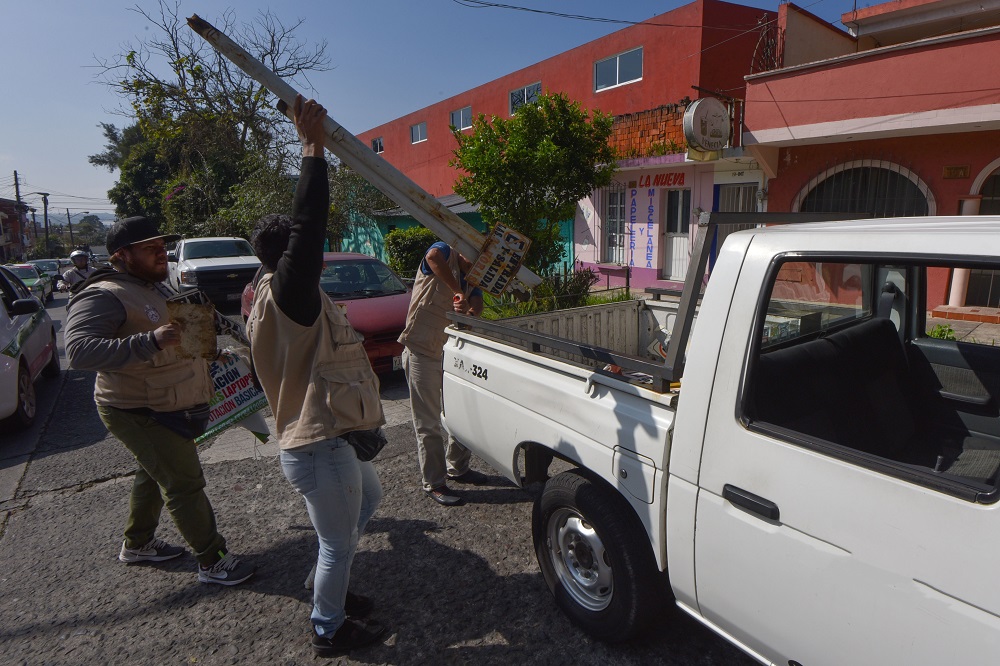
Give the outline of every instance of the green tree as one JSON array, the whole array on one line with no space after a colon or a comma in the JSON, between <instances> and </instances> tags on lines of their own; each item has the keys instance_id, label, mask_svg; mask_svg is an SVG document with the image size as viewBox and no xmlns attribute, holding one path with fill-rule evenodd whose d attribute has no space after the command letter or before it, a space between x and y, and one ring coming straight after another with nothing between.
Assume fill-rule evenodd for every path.
<instances>
[{"instance_id":1,"label":"green tree","mask_svg":"<svg viewBox=\"0 0 1000 666\"><path fill-rule=\"evenodd\" d=\"M144 214L166 223L166 229L190 235L214 229L233 217L217 217L220 211L231 209L239 197L248 197L247 187L238 188L250 165L267 165L272 171L281 170L297 140L289 122L274 107L274 97L190 29L180 15L180 3L161 0L157 9L132 8L151 23L150 37L135 45L126 43L118 56L98 62L104 82L123 98L128 108L121 112L134 121L120 132L115 126L102 125L107 143L105 151L89 158L93 164L122 172L119 180L109 193L119 215ZM309 48L293 34L302 21L288 27L268 11L259 13L251 23L236 26L230 11L214 24L281 77L289 79L327 68L325 42Z\"/></svg>"},{"instance_id":2,"label":"green tree","mask_svg":"<svg viewBox=\"0 0 1000 666\"><path fill-rule=\"evenodd\" d=\"M423 227L418 226L405 229L397 229L386 234L384 240L389 267L400 276L408 279L413 277L424 255L431 244L438 240L434 233Z\"/></svg>"},{"instance_id":3,"label":"green tree","mask_svg":"<svg viewBox=\"0 0 1000 666\"><path fill-rule=\"evenodd\" d=\"M521 106L511 119L476 117L470 134L452 128L459 145L450 164L467 172L456 181L455 192L477 205L487 224L502 223L528 235L533 240L525 263L543 273L560 260L562 253L559 235L559 222L574 218L576 203L596 189L610 183L615 167L614 154L608 143L612 127L612 117L599 111L589 113L562 93L542 94L535 102Z\"/></svg>"}]
</instances>

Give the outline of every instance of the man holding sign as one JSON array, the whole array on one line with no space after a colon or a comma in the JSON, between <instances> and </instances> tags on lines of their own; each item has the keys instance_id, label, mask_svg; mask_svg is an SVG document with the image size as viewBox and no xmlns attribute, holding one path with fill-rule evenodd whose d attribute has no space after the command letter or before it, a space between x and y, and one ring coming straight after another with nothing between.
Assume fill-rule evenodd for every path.
<instances>
[{"instance_id":1,"label":"man holding sign","mask_svg":"<svg viewBox=\"0 0 1000 666\"><path fill-rule=\"evenodd\" d=\"M167 278L166 243L181 236L161 234L153 220L139 216L117 221L106 236L113 269L100 269L79 285L69 304L65 337L67 354L72 368L97 371L94 395L100 417L110 432L126 446L138 463L130 498L129 515L118 559L127 563L164 561L180 556L185 551L154 536L164 505L198 561L198 581L232 586L250 578L255 568L231 554L217 529L214 512L204 489L206 485L194 439L204 432L212 384L206 359L180 355L181 324L171 320L167 299L172 294L161 282Z\"/></svg>"},{"instance_id":2,"label":"man holding sign","mask_svg":"<svg viewBox=\"0 0 1000 666\"><path fill-rule=\"evenodd\" d=\"M461 483L482 483L486 476L470 469L471 453L446 432L441 421L443 370L443 346L447 338L445 329L450 323L446 315L450 310L462 314L480 315L483 307L482 292L477 288L469 288L464 277L472 268L472 263L446 243L436 241L426 252L417 271L404 330L398 340L404 347L402 362L409 388L412 417L416 436L423 491L432 499L445 507L462 504L462 499L445 484L448 479Z\"/></svg>"}]
</instances>

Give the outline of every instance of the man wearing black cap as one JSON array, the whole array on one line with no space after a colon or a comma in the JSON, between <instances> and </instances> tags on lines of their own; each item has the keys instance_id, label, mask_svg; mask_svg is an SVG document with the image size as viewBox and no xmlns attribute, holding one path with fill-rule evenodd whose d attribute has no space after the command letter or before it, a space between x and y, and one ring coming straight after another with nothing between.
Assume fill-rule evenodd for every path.
<instances>
[{"instance_id":1,"label":"man wearing black cap","mask_svg":"<svg viewBox=\"0 0 1000 666\"><path fill-rule=\"evenodd\" d=\"M98 412L109 431L127 447L139 464L131 491L130 508L119 559L125 563L165 561L179 556L185 551L154 536L164 504L198 561L198 581L233 586L248 579L255 569L227 552L225 541L217 531L214 512L204 491L205 483L194 440L207 424L207 406L213 391L208 365L203 358L178 358L174 348L180 343L180 326L168 319L167 298L173 294L160 283L168 276L165 243L178 240L181 236L161 234L153 221L141 216L118 220L109 231L106 242L113 269L101 269L75 288L69 307L65 337L67 354L72 368L97 371L95 394Z\"/></svg>"}]
</instances>

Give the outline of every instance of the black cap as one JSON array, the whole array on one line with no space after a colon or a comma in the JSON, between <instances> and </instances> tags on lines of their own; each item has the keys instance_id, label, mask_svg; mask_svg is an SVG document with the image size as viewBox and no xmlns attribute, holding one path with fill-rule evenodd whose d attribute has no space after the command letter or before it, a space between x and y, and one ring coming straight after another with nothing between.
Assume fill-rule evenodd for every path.
<instances>
[{"instance_id":1,"label":"black cap","mask_svg":"<svg viewBox=\"0 0 1000 666\"><path fill-rule=\"evenodd\" d=\"M121 248L137 243L161 238L166 242L181 240L181 235L171 234L161 234L155 222L143 216L135 216L116 221L112 226L107 235L106 244L108 254L112 255Z\"/></svg>"}]
</instances>

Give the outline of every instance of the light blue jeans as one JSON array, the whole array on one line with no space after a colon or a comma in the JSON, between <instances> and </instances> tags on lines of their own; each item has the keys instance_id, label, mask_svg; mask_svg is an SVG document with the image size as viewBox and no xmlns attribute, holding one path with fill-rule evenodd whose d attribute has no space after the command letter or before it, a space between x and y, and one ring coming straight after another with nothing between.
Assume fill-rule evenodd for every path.
<instances>
[{"instance_id":1,"label":"light blue jeans","mask_svg":"<svg viewBox=\"0 0 1000 666\"><path fill-rule=\"evenodd\" d=\"M311 618L316 634L333 635L346 620L344 605L350 577L350 571L359 538L381 500L382 490L374 464L358 461L353 449L346 440L338 437L290 450L281 451L280 457L283 473L291 484L304 498L309 516L318 536L319 550L314 587L314 602Z\"/></svg>"}]
</instances>

